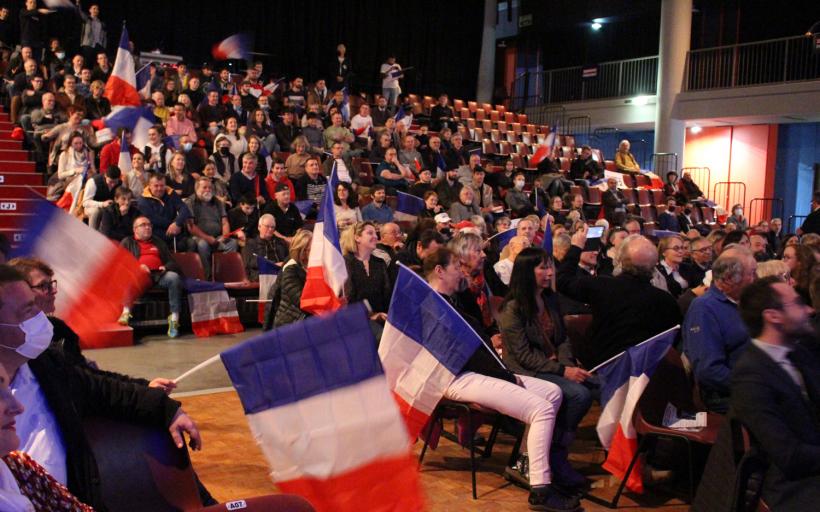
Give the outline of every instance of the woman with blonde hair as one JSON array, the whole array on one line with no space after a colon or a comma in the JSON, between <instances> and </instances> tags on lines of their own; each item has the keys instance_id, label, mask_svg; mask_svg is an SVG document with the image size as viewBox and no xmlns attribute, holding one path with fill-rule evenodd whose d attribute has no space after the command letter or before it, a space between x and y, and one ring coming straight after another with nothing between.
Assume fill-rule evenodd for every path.
<instances>
[{"instance_id":1,"label":"woman with blonde hair","mask_svg":"<svg viewBox=\"0 0 820 512\"><path fill-rule=\"evenodd\" d=\"M289 260L284 264L281 274L271 290L271 312L266 315L265 330L300 321L310 314L300 309L301 296L306 280L306 271L312 238L312 232L300 228L294 235L289 250Z\"/></svg>"},{"instance_id":2,"label":"woman with blonde hair","mask_svg":"<svg viewBox=\"0 0 820 512\"><path fill-rule=\"evenodd\" d=\"M293 180L302 177L305 173L305 165L307 161L311 156L307 151L310 146L305 136L300 135L295 137L291 145L292 154L286 160L285 165L288 177Z\"/></svg>"},{"instance_id":3,"label":"woman with blonde hair","mask_svg":"<svg viewBox=\"0 0 820 512\"><path fill-rule=\"evenodd\" d=\"M348 274L348 279L343 290L349 304L367 299L371 309L371 320L383 323L386 319L392 291L392 285L388 272L387 265L383 259L373 255L378 242L377 232L373 222L357 222L343 231L340 239Z\"/></svg>"}]
</instances>

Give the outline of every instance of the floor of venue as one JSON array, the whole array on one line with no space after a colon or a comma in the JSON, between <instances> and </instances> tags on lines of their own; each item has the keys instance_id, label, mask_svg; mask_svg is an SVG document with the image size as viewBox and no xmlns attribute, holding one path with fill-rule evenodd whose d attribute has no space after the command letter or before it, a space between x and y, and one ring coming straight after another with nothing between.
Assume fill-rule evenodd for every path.
<instances>
[{"instance_id":1,"label":"floor of venue","mask_svg":"<svg viewBox=\"0 0 820 512\"><path fill-rule=\"evenodd\" d=\"M237 396L222 365L217 363L181 381L174 397L182 402L185 409L197 422L203 437L204 451L191 454L193 463L200 478L217 500L223 501L274 493L275 488L268 478L267 464L251 436ZM431 511L489 511L498 512L527 510L527 492L505 480L501 475L512 447L512 437L501 435L490 459L480 461L477 478L478 501L471 498L469 451L442 438L437 451L428 451L421 469L421 479ZM145 336L136 346L84 351L87 357L97 362L101 368L146 378L161 377L175 378L188 369L225 349L259 333L257 328L238 335L199 339L190 334L171 341L163 335ZM599 468L604 455L595 440L594 426L600 409L594 406L583 422L572 450L571 460L574 466L593 480L592 498L582 500L586 511L610 510L602 503L614 495L618 484ZM654 510L676 512L690 509L682 499L686 496L686 483L684 479L673 487L652 487L644 497L626 494L621 498L619 508L631 511ZM418 442L413 451L418 454L422 445Z\"/></svg>"}]
</instances>

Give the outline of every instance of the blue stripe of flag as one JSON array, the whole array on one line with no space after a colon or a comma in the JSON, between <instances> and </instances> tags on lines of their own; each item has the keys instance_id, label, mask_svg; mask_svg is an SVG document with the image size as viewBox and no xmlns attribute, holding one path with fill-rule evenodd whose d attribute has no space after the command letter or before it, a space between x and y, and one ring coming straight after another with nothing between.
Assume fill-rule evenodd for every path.
<instances>
[{"instance_id":1,"label":"blue stripe of flag","mask_svg":"<svg viewBox=\"0 0 820 512\"><path fill-rule=\"evenodd\" d=\"M396 211L410 215L417 215L423 211L425 207L424 201L420 198L416 196L398 191L397 194L398 194Z\"/></svg>"},{"instance_id":2,"label":"blue stripe of flag","mask_svg":"<svg viewBox=\"0 0 820 512\"><path fill-rule=\"evenodd\" d=\"M199 293L225 290L225 287L223 283L219 282L204 281L190 278L184 278L184 287L188 293Z\"/></svg>"},{"instance_id":3,"label":"blue stripe of flag","mask_svg":"<svg viewBox=\"0 0 820 512\"><path fill-rule=\"evenodd\" d=\"M280 267L263 256L257 255L257 262L258 270L260 275L278 275L281 271Z\"/></svg>"},{"instance_id":4,"label":"blue stripe of flag","mask_svg":"<svg viewBox=\"0 0 820 512\"><path fill-rule=\"evenodd\" d=\"M336 168L334 163L330 178L323 194L317 218L317 222L323 222L323 232L326 239L341 253L339 238L339 231L336 222L334 208L332 183L338 183L339 181L336 175Z\"/></svg>"},{"instance_id":5,"label":"blue stripe of flag","mask_svg":"<svg viewBox=\"0 0 820 512\"><path fill-rule=\"evenodd\" d=\"M33 255L36 246L40 241L44 234L52 223L52 220L56 215L65 214L65 212L48 201L40 199L36 201L34 209L33 215L27 216L27 220L23 226L26 234L23 238L21 243L16 249L12 249L10 256L12 257Z\"/></svg>"},{"instance_id":6,"label":"blue stripe of flag","mask_svg":"<svg viewBox=\"0 0 820 512\"><path fill-rule=\"evenodd\" d=\"M551 225L552 222L548 220L546 224L543 241L542 242L542 248L551 256L553 252L553 241Z\"/></svg>"},{"instance_id":7,"label":"blue stripe of flag","mask_svg":"<svg viewBox=\"0 0 820 512\"><path fill-rule=\"evenodd\" d=\"M517 233L517 229L511 228L493 236L497 241L499 251L503 250L503 249Z\"/></svg>"},{"instance_id":8,"label":"blue stripe of flag","mask_svg":"<svg viewBox=\"0 0 820 512\"><path fill-rule=\"evenodd\" d=\"M475 332L441 295L435 291L418 275L404 266L400 267L389 310L388 321L391 325L422 346L453 374L458 374L475 351L483 342Z\"/></svg>"},{"instance_id":9,"label":"blue stripe of flag","mask_svg":"<svg viewBox=\"0 0 820 512\"><path fill-rule=\"evenodd\" d=\"M315 316L303 321L284 326L251 339L222 353L221 357L247 415L296 402L338 389L354 385L383 373L365 306L360 302L327 315Z\"/></svg>"},{"instance_id":10,"label":"blue stripe of flag","mask_svg":"<svg viewBox=\"0 0 820 512\"><path fill-rule=\"evenodd\" d=\"M596 369L595 372L599 377L601 384L601 403L603 407L618 389L629 381L630 377L637 377L643 374L651 377L657 366L673 343L679 331L679 326L652 337L637 345L629 348L620 355Z\"/></svg>"}]
</instances>

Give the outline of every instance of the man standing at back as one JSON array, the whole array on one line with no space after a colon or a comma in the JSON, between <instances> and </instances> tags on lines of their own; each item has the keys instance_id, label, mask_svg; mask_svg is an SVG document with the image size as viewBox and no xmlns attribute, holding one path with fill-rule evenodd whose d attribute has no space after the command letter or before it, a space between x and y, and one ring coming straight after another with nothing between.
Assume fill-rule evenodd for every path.
<instances>
[{"instance_id":1,"label":"man standing at back","mask_svg":"<svg viewBox=\"0 0 820 512\"><path fill-rule=\"evenodd\" d=\"M742 292L755 279L756 262L749 250L738 245L733 245L724 250L712 266L712 285L706 293L693 301L687 312L682 331L684 353L690 362L695 380L699 387L702 399L708 410L724 414L728 411L730 388L730 373L749 341L749 334L740 316L737 305Z\"/></svg>"},{"instance_id":2,"label":"man standing at back","mask_svg":"<svg viewBox=\"0 0 820 512\"><path fill-rule=\"evenodd\" d=\"M387 100L388 106L394 107L397 103L398 98L401 93L401 89L398 81L403 77L401 66L396 61L396 57L391 54L381 66L380 71L380 75L382 79L382 94Z\"/></svg>"}]
</instances>

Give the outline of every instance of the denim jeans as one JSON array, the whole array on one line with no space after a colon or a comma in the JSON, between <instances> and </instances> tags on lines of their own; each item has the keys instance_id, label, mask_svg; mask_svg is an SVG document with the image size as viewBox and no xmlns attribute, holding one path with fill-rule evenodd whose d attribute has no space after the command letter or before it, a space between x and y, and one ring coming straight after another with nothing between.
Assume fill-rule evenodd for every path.
<instances>
[{"instance_id":1,"label":"denim jeans","mask_svg":"<svg viewBox=\"0 0 820 512\"><path fill-rule=\"evenodd\" d=\"M388 106L395 106L397 103L400 89L396 88L382 88L383 95L387 100Z\"/></svg>"},{"instance_id":2,"label":"denim jeans","mask_svg":"<svg viewBox=\"0 0 820 512\"><path fill-rule=\"evenodd\" d=\"M166 271L160 275L156 282L157 285L168 290L168 296L171 313L179 314L181 309L180 304L182 289L182 282L180 276L176 272L170 271Z\"/></svg>"},{"instance_id":3,"label":"denim jeans","mask_svg":"<svg viewBox=\"0 0 820 512\"><path fill-rule=\"evenodd\" d=\"M568 433L575 432L578 425L591 406L592 402L592 393L588 386L582 383L578 383L557 375L549 373L537 373L535 377L554 383L560 387L563 397L563 401L557 417L556 423L556 427Z\"/></svg>"},{"instance_id":4,"label":"denim jeans","mask_svg":"<svg viewBox=\"0 0 820 512\"><path fill-rule=\"evenodd\" d=\"M205 271L206 279L210 279L211 269L211 256L213 252L235 252L239 249L236 240L230 239L220 242L214 246L209 245L205 240L197 237L193 237L193 240L196 246L196 250L200 257Z\"/></svg>"}]
</instances>

